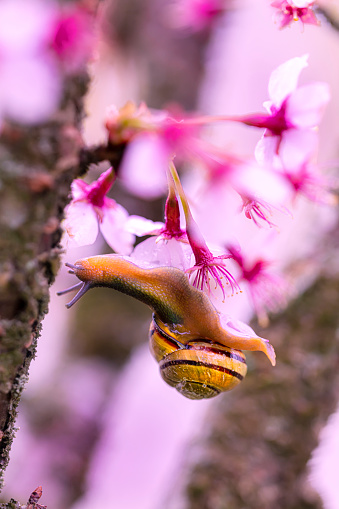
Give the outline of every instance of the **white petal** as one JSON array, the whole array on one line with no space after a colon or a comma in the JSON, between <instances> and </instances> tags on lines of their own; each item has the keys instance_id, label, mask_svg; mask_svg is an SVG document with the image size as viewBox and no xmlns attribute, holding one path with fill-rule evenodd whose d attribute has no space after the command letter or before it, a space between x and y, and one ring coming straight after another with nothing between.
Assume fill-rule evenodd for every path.
<instances>
[{"instance_id":1,"label":"white petal","mask_svg":"<svg viewBox=\"0 0 339 509\"><path fill-rule=\"evenodd\" d=\"M85 189L89 186L83 180L79 179L75 179L71 184L71 186L72 196L73 200L77 200L86 199L86 194Z\"/></svg>"},{"instance_id":2,"label":"white petal","mask_svg":"<svg viewBox=\"0 0 339 509\"><path fill-rule=\"evenodd\" d=\"M305 56L292 58L274 70L271 75L269 82L268 89L270 98L276 107L280 107L285 98L296 89L300 73L308 65L307 63L308 55L303 55Z\"/></svg>"},{"instance_id":3,"label":"white petal","mask_svg":"<svg viewBox=\"0 0 339 509\"><path fill-rule=\"evenodd\" d=\"M272 108L273 104L272 101L265 101L263 104L264 107L269 114L273 113L272 112Z\"/></svg>"},{"instance_id":4,"label":"white petal","mask_svg":"<svg viewBox=\"0 0 339 509\"><path fill-rule=\"evenodd\" d=\"M299 88L294 91L287 100L286 113L287 119L292 122L293 125L304 128L317 126L321 119L323 111L330 99L330 93L328 84L319 82L307 85Z\"/></svg>"},{"instance_id":5,"label":"white petal","mask_svg":"<svg viewBox=\"0 0 339 509\"><path fill-rule=\"evenodd\" d=\"M85 202L74 202L67 206L66 211L66 218L64 222L64 226L68 234L75 244L79 246L93 244L97 237L98 231L98 221L97 216L92 206Z\"/></svg>"},{"instance_id":6,"label":"white petal","mask_svg":"<svg viewBox=\"0 0 339 509\"><path fill-rule=\"evenodd\" d=\"M191 259L192 251L189 245L175 239L165 240L159 240L155 237L151 237L138 244L131 255L132 260L136 263L145 262L149 263L152 267L161 266L170 266L185 270L191 266Z\"/></svg>"},{"instance_id":7,"label":"white petal","mask_svg":"<svg viewBox=\"0 0 339 509\"><path fill-rule=\"evenodd\" d=\"M120 254L127 255L131 253L135 237L130 232L126 231L126 223L128 216L127 211L120 204L114 204L114 206L106 207L102 210L104 211L103 220L100 224L100 229L106 241L114 251Z\"/></svg>"},{"instance_id":8,"label":"white petal","mask_svg":"<svg viewBox=\"0 0 339 509\"><path fill-rule=\"evenodd\" d=\"M167 186L167 181L166 172L169 162L169 155L166 146L159 136L148 134L144 134L137 137L129 144L123 158L120 175L122 181L128 190L132 193L146 199L153 199L161 196L166 192Z\"/></svg>"},{"instance_id":9,"label":"white petal","mask_svg":"<svg viewBox=\"0 0 339 509\"><path fill-rule=\"evenodd\" d=\"M306 8L313 3L314 3L314 0L292 0L294 1L289 1L289 3L294 5L295 7L302 8Z\"/></svg>"},{"instance_id":10,"label":"white petal","mask_svg":"<svg viewBox=\"0 0 339 509\"><path fill-rule=\"evenodd\" d=\"M164 223L160 222L155 222L151 220L145 218L141 216L131 215L128 219L126 225L126 230L135 235L140 237L146 235L152 234L154 231L159 230L164 227Z\"/></svg>"},{"instance_id":11,"label":"white petal","mask_svg":"<svg viewBox=\"0 0 339 509\"><path fill-rule=\"evenodd\" d=\"M220 316L220 321L223 328L228 332L235 335L239 336L243 336L244 338L248 337L249 338L258 337L251 327L246 324L227 315L220 313L219 318Z\"/></svg>"}]
</instances>

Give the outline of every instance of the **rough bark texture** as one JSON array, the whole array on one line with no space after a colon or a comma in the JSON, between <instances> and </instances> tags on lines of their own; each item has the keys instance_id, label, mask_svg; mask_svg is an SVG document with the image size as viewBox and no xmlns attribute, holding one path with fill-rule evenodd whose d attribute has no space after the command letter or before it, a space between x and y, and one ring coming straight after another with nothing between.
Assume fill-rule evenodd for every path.
<instances>
[{"instance_id":1,"label":"rough bark texture","mask_svg":"<svg viewBox=\"0 0 339 509\"><path fill-rule=\"evenodd\" d=\"M10 447L15 434L16 409L27 377L30 363L34 356L43 318L48 308L49 286L53 281L59 265L59 242L61 234L60 223L68 196L72 179L79 173L79 156L81 145L81 137L78 129L82 115L82 99L87 87L88 78L85 74L72 79L66 84L64 101L59 111L49 123L35 127L27 127L8 125L3 129L0 148L0 350L0 428L1 432L0 453L0 469L2 474L8 462ZM11 503L2 507L17 507Z\"/></svg>"},{"instance_id":2,"label":"rough bark texture","mask_svg":"<svg viewBox=\"0 0 339 509\"><path fill-rule=\"evenodd\" d=\"M126 1L111 2L103 27L107 37L112 41L113 46L118 44L122 52L134 59L138 63L142 88L141 95L149 107L156 108L163 108L167 105L173 103L187 110L195 109L200 83L204 73L204 54L210 35L209 30L195 33L183 30L173 30L169 21L168 10L170 3L165 0L130 0Z\"/></svg>"},{"instance_id":3,"label":"rough bark texture","mask_svg":"<svg viewBox=\"0 0 339 509\"><path fill-rule=\"evenodd\" d=\"M199 462L193 467L187 487L187 509L270 509L274 507L293 509L321 509L322 503L307 481L307 463L317 443L319 432L336 406L339 386L339 346L337 338L338 324L339 280L337 276L321 278L282 314L274 318L269 328L258 332L271 340L277 352L277 365L273 370L261 355L248 355L249 373L245 380L235 391L220 398L211 417L211 430L208 437L199 446Z\"/></svg>"}]
</instances>

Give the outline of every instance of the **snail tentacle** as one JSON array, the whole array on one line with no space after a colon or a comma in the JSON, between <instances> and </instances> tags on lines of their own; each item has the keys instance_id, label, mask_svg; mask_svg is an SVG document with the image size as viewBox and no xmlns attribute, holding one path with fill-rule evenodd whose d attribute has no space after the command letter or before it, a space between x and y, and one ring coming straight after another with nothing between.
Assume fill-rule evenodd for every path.
<instances>
[{"instance_id":1,"label":"snail tentacle","mask_svg":"<svg viewBox=\"0 0 339 509\"><path fill-rule=\"evenodd\" d=\"M83 282L79 282L74 285L64 290L60 291L57 292L57 295L60 296L68 293L78 289L79 288L83 286Z\"/></svg>"},{"instance_id":2,"label":"snail tentacle","mask_svg":"<svg viewBox=\"0 0 339 509\"><path fill-rule=\"evenodd\" d=\"M79 288L78 292L69 303L66 304L66 308L68 309L74 305L89 289L93 287L93 285L89 282L80 282L65 290L58 292L57 293L58 296L68 293Z\"/></svg>"}]
</instances>

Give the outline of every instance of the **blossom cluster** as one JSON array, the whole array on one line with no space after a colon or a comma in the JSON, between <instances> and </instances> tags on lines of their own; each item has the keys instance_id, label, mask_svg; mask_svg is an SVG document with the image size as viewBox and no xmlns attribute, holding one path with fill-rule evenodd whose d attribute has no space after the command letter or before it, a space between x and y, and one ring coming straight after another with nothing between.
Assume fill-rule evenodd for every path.
<instances>
[{"instance_id":1,"label":"blossom cluster","mask_svg":"<svg viewBox=\"0 0 339 509\"><path fill-rule=\"evenodd\" d=\"M319 21L315 15L314 8L315 0L276 0L271 3L271 6L277 9L275 18L276 17L279 27L279 28L283 28L289 25L294 21L299 21L303 24L319 25Z\"/></svg>"},{"instance_id":2,"label":"blossom cluster","mask_svg":"<svg viewBox=\"0 0 339 509\"><path fill-rule=\"evenodd\" d=\"M118 169L109 168L95 182L88 184L78 178L72 184L72 200L66 211L65 228L75 243L79 245L93 243L100 229L107 242L115 252L129 256L137 263L146 263L152 266L174 266L186 272L192 284L209 295L217 309L221 309L226 297L240 292L243 286L248 288L254 308L262 322L267 321L267 310L276 309L285 299L286 286L280 276L271 272L270 261L261 256L254 259L237 246L225 241L218 245L212 244L210 239L205 240L194 218L209 187L217 186L224 205L230 203L230 195L234 198L237 211L257 226L271 228L275 226L272 216L274 211L286 212L288 206L301 194L314 201L328 201L330 195L326 183L317 173L315 161L317 152L317 127L330 96L327 84L321 82L298 86L299 75L307 65L308 55L290 59L273 71L268 84L269 100L264 104L267 112L237 116L197 116L178 111L150 110L144 103L138 107L130 102L119 110L113 106L109 109L106 120L107 138L106 153L123 144L125 148L122 162ZM254 158L250 160L215 146L204 138L203 130L208 124L234 122L262 130L262 135L255 149ZM147 199L168 195L165 207L165 221L156 223L139 216L129 216L127 210L106 195L117 177L131 194ZM199 167L204 175L203 188L198 195L187 198L176 168L191 164ZM133 248L136 236L148 238Z\"/></svg>"},{"instance_id":3,"label":"blossom cluster","mask_svg":"<svg viewBox=\"0 0 339 509\"><path fill-rule=\"evenodd\" d=\"M2 0L0 4L0 65L1 75L0 98L0 121L6 119L23 124L34 124L47 120L59 105L62 96L64 77L84 67L93 46L92 14L79 3L77 5L65 4L63 8L53 1L47 2L40 0Z\"/></svg>"}]
</instances>

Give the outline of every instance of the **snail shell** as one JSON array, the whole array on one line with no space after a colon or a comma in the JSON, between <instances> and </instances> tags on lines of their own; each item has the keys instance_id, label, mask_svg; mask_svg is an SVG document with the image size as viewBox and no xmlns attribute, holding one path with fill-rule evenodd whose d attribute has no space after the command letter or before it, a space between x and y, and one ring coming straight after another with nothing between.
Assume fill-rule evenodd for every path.
<instances>
[{"instance_id":1,"label":"snail shell","mask_svg":"<svg viewBox=\"0 0 339 509\"><path fill-rule=\"evenodd\" d=\"M178 339L164 324L160 324L153 314L150 330L150 349L152 354L158 362L161 376L170 386L175 387L178 392L190 399L212 398L222 392L230 390L239 384L246 374L247 370L246 360L243 352L217 343L199 340L183 344Z\"/></svg>"}]
</instances>

